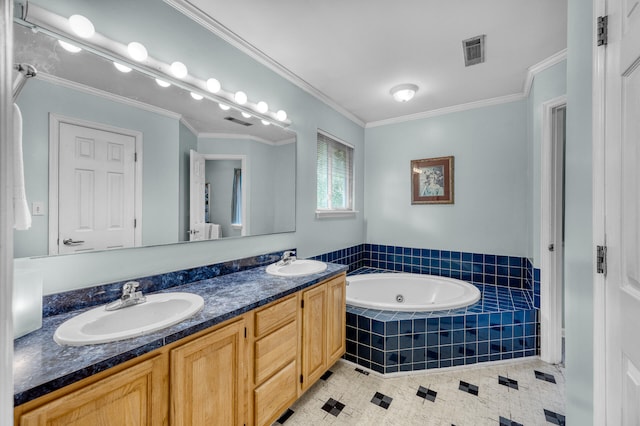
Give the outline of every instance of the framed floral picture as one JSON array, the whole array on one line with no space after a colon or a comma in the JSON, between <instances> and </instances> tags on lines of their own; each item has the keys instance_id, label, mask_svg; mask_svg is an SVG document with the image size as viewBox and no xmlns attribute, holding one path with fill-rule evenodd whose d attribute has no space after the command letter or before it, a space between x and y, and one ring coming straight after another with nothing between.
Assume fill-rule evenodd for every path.
<instances>
[{"instance_id":1,"label":"framed floral picture","mask_svg":"<svg viewBox=\"0 0 640 426\"><path fill-rule=\"evenodd\" d=\"M454 156L414 160L411 161L411 196L412 204L454 204Z\"/></svg>"}]
</instances>

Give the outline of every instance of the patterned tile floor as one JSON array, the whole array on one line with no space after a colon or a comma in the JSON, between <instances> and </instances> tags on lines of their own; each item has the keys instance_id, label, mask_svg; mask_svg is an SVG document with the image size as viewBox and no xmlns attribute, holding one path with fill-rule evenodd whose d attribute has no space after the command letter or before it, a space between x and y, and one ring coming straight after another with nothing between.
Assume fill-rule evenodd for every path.
<instances>
[{"instance_id":1,"label":"patterned tile floor","mask_svg":"<svg viewBox=\"0 0 640 426\"><path fill-rule=\"evenodd\" d=\"M274 425L294 426L299 425L392 425L396 426L427 425L479 426L484 425L514 426L523 425L565 425L564 380L564 369L554 365L547 364L536 358L482 366L475 366L436 372L434 371L386 378L361 370L355 365L343 360L338 361L327 374L305 393Z\"/></svg>"}]
</instances>

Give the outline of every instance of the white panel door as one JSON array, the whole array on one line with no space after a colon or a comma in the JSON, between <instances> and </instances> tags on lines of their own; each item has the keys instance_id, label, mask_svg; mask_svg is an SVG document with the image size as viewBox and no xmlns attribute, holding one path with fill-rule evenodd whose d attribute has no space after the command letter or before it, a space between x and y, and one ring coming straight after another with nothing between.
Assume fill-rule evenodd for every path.
<instances>
[{"instance_id":1,"label":"white panel door","mask_svg":"<svg viewBox=\"0 0 640 426\"><path fill-rule=\"evenodd\" d=\"M135 243L135 230L134 226L135 212L135 137L62 122L59 127L59 160L58 247L59 253L70 253L83 251L133 247Z\"/></svg>"},{"instance_id":2,"label":"white panel door","mask_svg":"<svg viewBox=\"0 0 640 426\"><path fill-rule=\"evenodd\" d=\"M191 241L204 240L204 235L202 225L205 221L205 184L206 178L205 174L206 168L206 163L205 156L193 150L190 150L190 208L189 213L190 227L189 236Z\"/></svg>"},{"instance_id":3,"label":"white panel door","mask_svg":"<svg viewBox=\"0 0 640 426\"><path fill-rule=\"evenodd\" d=\"M606 385L606 407L607 425L640 425L640 212L640 2L636 0L612 0L609 4L610 43L607 48L606 124L605 155L606 159L605 170L605 227L607 244L609 248L609 269L606 279L606 362L607 366Z\"/></svg>"}]
</instances>

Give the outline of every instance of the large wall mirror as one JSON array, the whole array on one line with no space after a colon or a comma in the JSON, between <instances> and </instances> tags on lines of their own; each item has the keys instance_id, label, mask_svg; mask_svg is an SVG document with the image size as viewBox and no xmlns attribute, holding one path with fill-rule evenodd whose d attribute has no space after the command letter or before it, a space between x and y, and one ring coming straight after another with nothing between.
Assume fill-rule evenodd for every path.
<instances>
[{"instance_id":1,"label":"large wall mirror","mask_svg":"<svg viewBox=\"0 0 640 426\"><path fill-rule=\"evenodd\" d=\"M223 110L212 100L193 98L189 92L174 86L162 87L152 78L136 71L122 72L110 60L85 50L75 53L68 52L53 37L15 24L14 62L32 64L39 73L27 82L16 101L22 113L25 184L33 223L29 230L14 232L15 258L186 242L288 232L295 231L296 133L274 125L264 125L259 118L243 116L238 110Z\"/></svg>"}]
</instances>

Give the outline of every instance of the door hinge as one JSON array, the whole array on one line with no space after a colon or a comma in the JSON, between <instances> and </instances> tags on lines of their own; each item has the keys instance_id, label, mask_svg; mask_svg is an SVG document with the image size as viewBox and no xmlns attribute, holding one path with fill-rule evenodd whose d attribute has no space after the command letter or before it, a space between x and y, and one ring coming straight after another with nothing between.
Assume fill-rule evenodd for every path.
<instances>
[{"instance_id":1,"label":"door hinge","mask_svg":"<svg viewBox=\"0 0 640 426\"><path fill-rule=\"evenodd\" d=\"M304 300L301 300L301 308L304 308Z\"/></svg>"},{"instance_id":2,"label":"door hinge","mask_svg":"<svg viewBox=\"0 0 640 426\"><path fill-rule=\"evenodd\" d=\"M138 227L137 226L137 219L134 218L134 228Z\"/></svg>"},{"instance_id":3,"label":"door hinge","mask_svg":"<svg viewBox=\"0 0 640 426\"><path fill-rule=\"evenodd\" d=\"M138 161L138 157L137 152L134 152L134 162L137 162Z\"/></svg>"},{"instance_id":4,"label":"door hinge","mask_svg":"<svg viewBox=\"0 0 640 426\"><path fill-rule=\"evenodd\" d=\"M601 16L597 18L597 46L606 46L608 43L608 16L604 15L606 16Z\"/></svg>"},{"instance_id":5,"label":"door hinge","mask_svg":"<svg viewBox=\"0 0 640 426\"><path fill-rule=\"evenodd\" d=\"M597 273L600 274L604 274L606 277L607 271L607 247L605 246L597 246L597 260L596 258L597 266Z\"/></svg>"},{"instance_id":6,"label":"door hinge","mask_svg":"<svg viewBox=\"0 0 640 426\"><path fill-rule=\"evenodd\" d=\"M247 338L247 329L245 326L244 331L244 338Z\"/></svg>"},{"instance_id":7,"label":"door hinge","mask_svg":"<svg viewBox=\"0 0 640 426\"><path fill-rule=\"evenodd\" d=\"M300 378L300 383L303 383L303 376L301 373Z\"/></svg>"}]
</instances>

